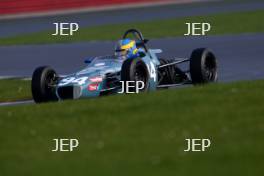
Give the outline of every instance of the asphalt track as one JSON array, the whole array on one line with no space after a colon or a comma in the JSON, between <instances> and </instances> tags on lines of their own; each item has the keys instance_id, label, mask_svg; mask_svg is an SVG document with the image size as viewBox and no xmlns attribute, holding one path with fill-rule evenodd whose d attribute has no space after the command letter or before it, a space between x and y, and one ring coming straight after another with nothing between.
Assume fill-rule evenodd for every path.
<instances>
[{"instance_id":1,"label":"asphalt track","mask_svg":"<svg viewBox=\"0 0 264 176\"><path fill-rule=\"evenodd\" d=\"M264 2L258 1L235 1L233 2L215 2L199 3L184 5L174 5L146 8L131 9L99 12L95 12L48 17L22 19L18 20L0 21L0 38L27 33L36 32L53 28L53 22L78 22L81 27L97 26L101 25L110 24L124 23L181 17L203 15L226 12L245 11L264 9ZM264 79L264 57L263 59L264 52L263 48L264 44L264 34L244 34L242 35L208 36L206 37L185 37L158 39L152 40L149 47L156 48L163 48L164 53L160 57L189 57L191 52L195 48L204 47L208 47L212 49L218 58L220 71L219 76L219 81L226 82L241 80ZM56 69L61 74L66 74L74 72L85 66L83 62L87 57L114 53L113 52L114 41L106 41L104 42L88 42L68 44L34 45L0 47L0 78L4 78L16 76L21 77L30 77L36 67L42 65L49 65ZM32 103L32 101L20 102L0 103L0 106L6 106Z\"/></svg>"},{"instance_id":2,"label":"asphalt track","mask_svg":"<svg viewBox=\"0 0 264 176\"><path fill-rule=\"evenodd\" d=\"M242 80L264 79L264 57L264 52L263 48L264 44L264 34L245 34L241 35L210 36L202 37L181 37L175 38L155 39L149 42L149 46L152 48L162 48L164 53L159 56L162 57L168 58L175 57L184 57L188 58L193 49L201 47L208 47L213 50L219 61L219 80L222 82L226 82ZM41 45L37 46L22 46L0 47L1 58L0 63L0 75L5 77L10 75L30 77L35 68L42 65L50 65L61 74L67 74L78 70L86 66L83 62L86 58L99 55L104 55L113 53L113 47L115 43L112 41L107 41L103 42L90 42L67 44ZM34 103L31 101L22 102L0 103L0 106L8 106Z\"/></svg>"},{"instance_id":3,"label":"asphalt track","mask_svg":"<svg viewBox=\"0 0 264 176\"><path fill-rule=\"evenodd\" d=\"M200 37L183 37L159 39L152 40L148 45L152 48L162 48L164 53L160 57L172 58L170 57L189 57L193 49L201 47L208 47L212 49L216 55L219 61L220 70L219 77L219 81L234 81L241 80L264 79L264 57L264 52L263 48L264 44L264 34L245 34L241 35L208 36ZM68 74L79 70L86 65L84 63L85 58L101 55L113 54L115 42L111 41L103 41L101 42L89 42L66 44L36 45L0 47L0 76L17 76L30 77L36 67L44 65L50 65L60 74Z\"/></svg>"},{"instance_id":4,"label":"asphalt track","mask_svg":"<svg viewBox=\"0 0 264 176\"><path fill-rule=\"evenodd\" d=\"M220 1L212 0L211 2L207 2L188 4L166 5L162 6L150 7L139 8L133 9L126 9L110 11L93 12L72 14L68 15L52 16L41 17L21 19L7 20L0 20L0 38L41 31L46 30L53 30L54 28L53 23L58 22L77 22L81 28L86 27L97 26L109 24L127 23L134 22L139 22L162 19L175 18L190 16L204 15L229 12L246 11L264 9L264 2L259 0L243 1L231 0L233 1Z\"/></svg>"}]
</instances>

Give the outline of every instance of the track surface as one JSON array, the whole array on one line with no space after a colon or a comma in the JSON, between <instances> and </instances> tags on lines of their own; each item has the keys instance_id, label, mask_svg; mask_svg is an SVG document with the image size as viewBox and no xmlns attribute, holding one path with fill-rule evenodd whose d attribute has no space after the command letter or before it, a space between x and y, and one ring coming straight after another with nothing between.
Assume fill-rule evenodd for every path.
<instances>
[{"instance_id":1,"label":"track surface","mask_svg":"<svg viewBox=\"0 0 264 176\"><path fill-rule=\"evenodd\" d=\"M264 2L254 0L250 1L233 1L219 2L214 0L211 2L195 3L191 4L173 5L169 5L153 7L149 7L133 9L127 9L111 11L95 12L74 14L61 16L43 17L22 19L12 20L4 20L0 21L0 38L5 37L28 33L37 32L45 30L53 30L54 28L53 22L75 22L79 23L80 27L86 27L110 24L148 21L152 20L173 18L189 16L205 15L226 12L247 11L251 10L264 9Z\"/></svg>"},{"instance_id":2,"label":"track surface","mask_svg":"<svg viewBox=\"0 0 264 176\"><path fill-rule=\"evenodd\" d=\"M53 22L78 22L81 27L85 27L102 25L134 22L190 16L203 15L226 12L244 11L264 9L264 2L255 0L251 1L215 2L182 5L173 5L156 7L97 12L83 13L60 16L34 18L30 18L19 20L0 21L0 38L5 37L51 29L53 29ZM243 80L264 79L263 58L264 52L263 48L264 44L264 34L245 34L241 35L218 36L200 37L186 37L151 40L150 47L155 48L163 48L164 52L160 57L189 57L193 49L201 47L210 47L218 57L220 69L219 77L221 81L225 82L230 81ZM56 69L61 74L67 74L76 71L85 66L83 63L84 59L91 56L103 55L113 53L115 43L111 41L105 42L92 42L68 44L38 45L0 47L0 78L12 76L26 77L30 77L35 68L42 65L49 65ZM23 102L0 103L0 106L7 106L34 103L31 101Z\"/></svg>"},{"instance_id":3,"label":"track surface","mask_svg":"<svg viewBox=\"0 0 264 176\"><path fill-rule=\"evenodd\" d=\"M174 38L158 39L152 40L149 44L151 48L162 48L164 52L160 57L189 57L193 49L201 47L209 47L214 51L219 60L220 70L219 77L220 81L226 81L247 80L264 78L264 60L263 58L264 52L263 48L264 44L264 34L246 34L242 35L211 36L203 37L186 37ZM67 74L79 70L86 65L83 62L86 58L94 56L112 54L114 50L115 42L109 41L104 42L89 42L85 43L63 44L45 45L0 47L0 76L8 76L12 75L17 76L30 76L36 67L43 65L50 65L61 74Z\"/></svg>"},{"instance_id":4,"label":"track surface","mask_svg":"<svg viewBox=\"0 0 264 176\"><path fill-rule=\"evenodd\" d=\"M240 80L264 79L264 60L263 58L264 52L263 48L264 44L264 34L244 34L246 35L228 36L191 37L159 39L153 40L150 43L150 47L157 48L164 48L164 53L160 56L169 58L174 56L181 57L188 57L194 48L205 47L210 47L214 52L218 58L220 68L219 79L224 82ZM108 54L113 52L114 42L109 41L107 42L93 42L73 44L46 45L34 46L22 46L0 47L1 58L0 63L0 75L5 75L30 76L36 67L42 65L50 65L54 68L61 74L66 74L76 71L85 66L83 63L84 59L88 56L94 56ZM8 106L34 103L31 101L22 102L0 103L0 106Z\"/></svg>"}]
</instances>

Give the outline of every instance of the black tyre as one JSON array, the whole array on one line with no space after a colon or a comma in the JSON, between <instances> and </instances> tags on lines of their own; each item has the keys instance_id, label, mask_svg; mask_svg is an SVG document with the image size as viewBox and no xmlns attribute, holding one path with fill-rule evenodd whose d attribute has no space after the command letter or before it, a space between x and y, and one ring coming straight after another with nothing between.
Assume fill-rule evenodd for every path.
<instances>
[{"instance_id":1,"label":"black tyre","mask_svg":"<svg viewBox=\"0 0 264 176\"><path fill-rule=\"evenodd\" d=\"M142 58L138 58L134 59L129 59L125 60L122 66L121 71L121 80L125 82L130 81L135 81L133 82L139 81L143 81L145 86L144 85L144 89L140 90L143 92L148 90L149 86L149 74L148 69L146 65L141 59ZM129 90L130 92L134 92L136 91L136 87L134 83L133 87L130 87ZM129 84L132 86L132 83Z\"/></svg>"},{"instance_id":2,"label":"black tyre","mask_svg":"<svg viewBox=\"0 0 264 176\"><path fill-rule=\"evenodd\" d=\"M194 84L201 84L213 82L216 82L218 77L217 72L217 60L215 56L209 49L204 48L201 48L194 50L191 55L190 62L190 73L193 85Z\"/></svg>"},{"instance_id":3,"label":"black tyre","mask_svg":"<svg viewBox=\"0 0 264 176\"><path fill-rule=\"evenodd\" d=\"M58 78L57 74L52 68L45 66L41 67L40 67L35 70L32 77L31 87L32 93L33 98L36 103L40 103L53 101L57 101L58 99L55 92L56 90L55 86L57 82L57 78Z\"/></svg>"}]
</instances>

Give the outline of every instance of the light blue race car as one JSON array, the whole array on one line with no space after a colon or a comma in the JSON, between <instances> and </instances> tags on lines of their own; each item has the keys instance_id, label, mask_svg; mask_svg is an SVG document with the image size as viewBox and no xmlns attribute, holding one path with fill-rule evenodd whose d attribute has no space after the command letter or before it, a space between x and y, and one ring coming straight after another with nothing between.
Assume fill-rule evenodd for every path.
<instances>
[{"instance_id":1,"label":"light blue race car","mask_svg":"<svg viewBox=\"0 0 264 176\"><path fill-rule=\"evenodd\" d=\"M134 29L130 29L124 33L123 39L126 39L132 36L135 42L135 48L137 52L137 57L133 58L125 58L119 55L100 56L88 59L84 62L88 65L83 69L73 74L61 77L51 68L47 66L43 66L36 69L33 74L31 87L34 101L38 103L53 101L58 101L68 99L76 99L103 96L104 95L115 94L119 92L124 93L142 92L147 91L153 91L159 88L167 88L187 84L200 84L213 82L217 81L217 60L213 53L208 49L204 48L200 48L193 51L190 58L182 59L177 58L169 59L159 58L157 55L163 51L159 49L148 49L147 44L148 40L144 39L140 31ZM185 62L189 62L189 69L185 71L181 70L178 65Z\"/></svg>"}]
</instances>

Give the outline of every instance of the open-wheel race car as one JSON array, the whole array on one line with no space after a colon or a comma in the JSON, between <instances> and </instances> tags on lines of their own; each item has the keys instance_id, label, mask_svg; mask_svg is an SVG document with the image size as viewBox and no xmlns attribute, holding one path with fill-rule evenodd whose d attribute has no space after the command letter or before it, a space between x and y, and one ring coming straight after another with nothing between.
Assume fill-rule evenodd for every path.
<instances>
[{"instance_id":1,"label":"open-wheel race car","mask_svg":"<svg viewBox=\"0 0 264 176\"><path fill-rule=\"evenodd\" d=\"M34 101L38 103L63 100L68 99L76 99L101 96L117 93L125 89L121 86L128 85L124 83L130 83L127 90L131 92L136 91L136 86L138 82L142 85L140 91L153 91L162 88L166 88L188 84L203 84L217 81L217 61L215 56L208 48L203 48L195 49L189 58L177 58L169 59L159 58L157 55L163 51L160 49L150 49L147 45L148 40L144 38L140 31L134 29L130 29L123 34L123 39L127 39L130 35L134 38L136 49L138 54L136 58L124 58L117 54L94 57L85 60L86 67L75 73L62 77L57 74L53 69L48 66L43 66L36 69L33 74L32 79L32 93ZM189 61L189 69L186 70L180 69L179 64L184 63Z\"/></svg>"}]
</instances>

